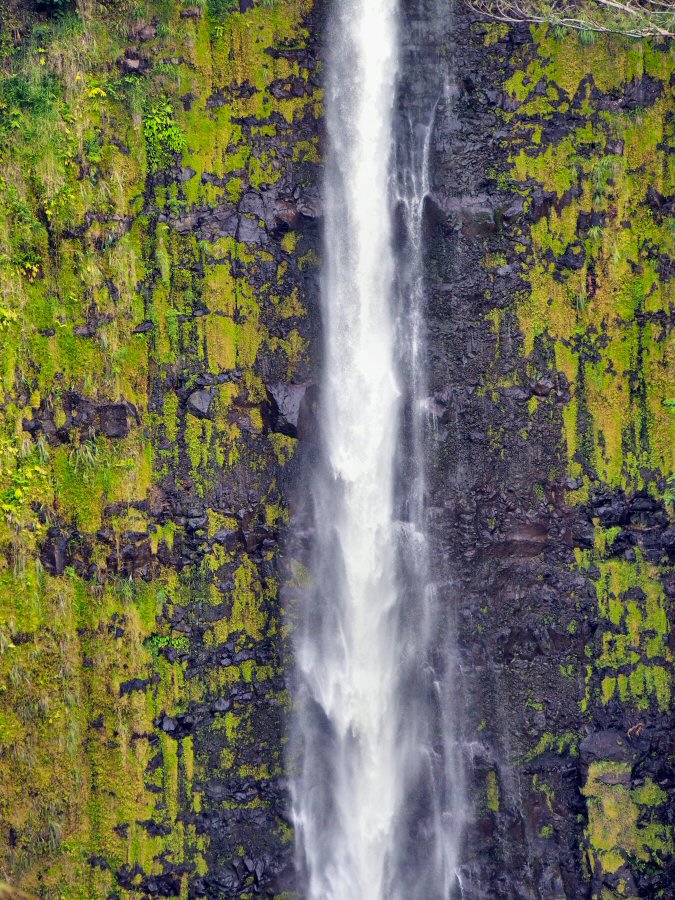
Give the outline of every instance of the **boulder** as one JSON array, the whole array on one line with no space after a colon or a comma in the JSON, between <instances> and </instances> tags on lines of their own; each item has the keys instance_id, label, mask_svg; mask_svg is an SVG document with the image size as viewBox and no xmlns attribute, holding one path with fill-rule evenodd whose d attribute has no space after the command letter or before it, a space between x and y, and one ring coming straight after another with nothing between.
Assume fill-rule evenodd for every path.
<instances>
[{"instance_id":1,"label":"boulder","mask_svg":"<svg viewBox=\"0 0 675 900\"><path fill-rule=\"evenodd\" d=\"M272 431L284 434L291 437L298 437L298 428L303 403L308 387L307 383L293 383L275 382L267 385L268 395L272 411Z\"/></svg>"},{"instance_id":2,"label":"boulder","mask_svg":"<svg viewBox=\"0 0 675 900\"><path fill-rule=\"evenodd\" d=\"M199 418L208 418L213 400L213 392L203 389L195 391L188 397L187 406L189 412Z\"/></svg>"}]
</instances>

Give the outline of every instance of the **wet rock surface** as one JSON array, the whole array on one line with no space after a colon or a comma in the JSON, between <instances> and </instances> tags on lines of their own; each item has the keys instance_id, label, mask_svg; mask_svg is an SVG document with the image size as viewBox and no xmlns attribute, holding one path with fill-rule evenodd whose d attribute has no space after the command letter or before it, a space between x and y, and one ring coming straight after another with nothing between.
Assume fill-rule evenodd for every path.
<instances>
[{"instance_id":1,"label":"wet rock surface","mask_svg":"<svg viewBox=\"0 0 675 900\"><path fill-rule=\"evenodd\" d=\"M426 210L427 232L429 399L436 426L429 434L430 518L439 587L449 606L443 641L458 645L458 674L465 696L457 717L466 752L468 819L460 865L463 898L531 898L603 896L667 896L672 875L668 867L667 795L674 773L661 754L671 729L669 687L657 694L656 681L669 682L673 640L665 619L671 600L672 527L664 499L664 469L643 473L651 487L611 483L602 473L602 447L580 439L571 462L566 448L567 408L577 402L581 410L572 430L591 429L583 404L583 364L598 365L611 337L580 322L573 342L582 361L575 381L563 366L545 318L556 316L553 290L543 308L542 334L527 344L528 313L518 314L518 299L532 291L533 234L577 203L581 234L600 231L608 213L594 211L581 182L557 190L521 176L516 197L502 177L518 154L552 153L576 125L569 116L549 112L518 119L521 104L503 84L538 55L527 29L499 30L475 23L457 6L447 45L452 79L437 108L431 151L431 191ZM604 91L589 78L590 119L597 122L602 109L657 103L664 85L647 77ZM583 273L590 295L597 288L587 240L568 240L555 251L540 251L553 286ZM631 607L644 623L647 607L661 610L662 626L651 620L652 651L633 633L630 653L621 651ZM523 143L518 127L541 128L541 146ZM622 138L611 136L608 153L628 154ZM658 785L647 803L643 784ZM655 202L644 183L643 204Z\"/></svg>"}]
</instances>

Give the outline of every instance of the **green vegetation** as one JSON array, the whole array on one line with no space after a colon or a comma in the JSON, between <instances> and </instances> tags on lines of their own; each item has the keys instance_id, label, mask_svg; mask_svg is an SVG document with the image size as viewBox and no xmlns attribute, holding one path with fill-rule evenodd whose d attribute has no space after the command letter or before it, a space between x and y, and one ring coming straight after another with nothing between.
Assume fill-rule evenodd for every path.
<instances>
[{"instance_id":1,"label":"green vegetation","mask_svg":"<svg viewBox=\"0 0 675 900\"><path fill-rule=\"evenodd\" d=\"M586 838L593 860L598 862L604 872L611 873L617 872L628 858L656 863L673 852L672 829L660 823L653 814L656 808L665 802L667 795L651 782L646 782L644 786L631 790L625 784L630 778L630 767L624 763L603 761L594 763L590 766L587 780L582 792L587 799L588 811L588 824Z\"/></svg>"},{"instance_id":2,"label":"green vegetation","mask_svg":"<svg viewBox=\"0 0 675 900\"><path fill-rule=\"evenodd\" d=\"M143 132L146 143L146 149L150 171L154 172L160 169L164 169L175 163L186 146L185 138L176 124L173 117L173 109L170 102L165 98L151 106L143 119Z\"/></svg>"},{"instance_id":3,"label":"green vegetation","mask_svg":"<svg viewBox=\"0 0 675 900\"><path fill-rule=\"evenodd\" d=\"M487 772L486 781L487 805L490 811L494 812L498 812L500 807L500 792L497 778L497 774L493 769Z\"/></svg>"},{"instance_id":4,"label":"green vegetation","mask_svg":"<svg viewBox=\"0 0 675 900\"><path fill-rule=\"evenodd\" d=\"M533 760L545 753L551 751L561 755L569 755L575 757L578 755L578 746L580 739L579 735L569 732L557 735L545 732L542 736L537 744L526 756L525 763Z\"/></svg>"},{"instance_id":5,"label":"green vegetation","mask_svg":"<svg viewBox=\"0 0 675 900\"><path fill-rule=\"evenodd\" d=\"M669 711L671 701L671 678L669 672L673 659L668 643L670 631L665 594L655 567L644 562L638 550L636 562L623 559L601 559L604 554L601 549L594 560L600 571L596 586L600 618L605 627L598 631L596 643L591 652L595 662L594 672L587 677L586 695L581 705L585 711L599 689L603 705L614 699L633 704L639 710L648 709L652 704L661 712Z\"/></svg>"},{"instance_id":6,"label":"green vegetation","mask_svg":"<svg viewBox=\"0 0 675 900\"><path fill-rule=\"evenodd\" d=\"M633 38L653 37L666 38L675 36L675 14L668 4L657 0L623 0L619 3L612 0L531 0L468 0L470 6L481 15L509 23L520 22L543 23L550 26L556 39L560 40L571 32L576 34L582 46L593 45L600 33L620 34Z\"/></svg>"},{"instance_id":7,"label":"green vegetation","mask_svg":"<svg viewBox=\"0 0 675 900\"><path fill-rule=\"evenodd\" d=\"M675 61L663 44L581 32L578 38L562 28L552 29L533 25L534 44L517 51L506 87L512 107L501 114L509 128L510 166L491 174L499 189L522 195L526 213L534 212L537 194L548 191L553 201L524 228L508 264L518 268L529 289L516 294L508 308L490 312L489 325L501 337L505 322L518 322L522 336L521 356L514 371L487 385L487 391L506 383L528 384L546 368L569 386L569 398L562 410L532 398L528 408L531 416L558 420L566 452L551 480L568 480L566 502L571 506L584 504L598 493L632 497L641 492L672 504L673 440L673 344L660 322L672 305L672 292L658 261L672 255L673 230L652 197L670 195L675 171L667 150L673 128L670 85ZM578 697L579 711L561 726L580 730L554 734L551 725L521 757L529 771L547 766L546 754L576 755L581 737L624 714L630 722L658 721L672 709L672 665L670 605L662 585L663 570L656 555L615 547L624 527L604 528L596 519L594 547L570 553L570 567L582 572L595 599L595 609L585 609L585 601L569 599L579 613L567 627L569 635L580 633L579 618L595 625L581 659L575 649L549 674L569 698ZM660 818L663 799L651 786L631 789L631 766L605 762L592 764L584 791L588 808L587 848L595 878L618 872L624 864L659 871L672 847L672 837ZM650 102L632 106L606 102L643 78L655 85ZM547 123L569 115L568 126L547 137ZM540 836L554 839L558 826L536 825ZM622 882L610 896L624 896L629 888ZM494 25L486 43L500 39ZM641 544L641 525L630 529ZM537 696L526 706L536 709Z\"/></svg>"},{"instance_id":8,"label":"green vegetation","mask_svg":"<svg viewBox=\"0 0 675 900\"><path fill-rule=\"evenodd\" d=\"M157 654L161 649L172 649L181 652L186 652L189 648L190 644L188 638L184 636L171 637L165 634L155 634L145 640L144 644L153 654Z\"/></svg>"},{"instance_id":9,"label":"green vegetation","mask_svg":"<svg viewBox=\"0 0 675 900\"><path fill-rule=\"evenodd\" d=\"M186 821L206 802L192 784L214 765L206 753L161 731L157 721L228 694L236 682L267 682L278 671L271 665L216 666L184 678L192 641L211 649L230 639L239 649L279 628L274 578L264 579L242 547L232 552L206 536L240 526L222 507L222 484L262 495L251 524L275 528L285 515L274 477L293 452L294 440L264 433L262 359L293 373L304 346L294 325L304 314L302 298L287 286L298 267L293 248L285 248L285 268L270 276L272 254L231 239L200 240L158 220L235 202L249 186L276 180L289 164L278 143L292 148L303 120L320 115L320 91L278 101L267 88L276 79L308 77L298 62L266 53L272 46L303 46L308 36L302 22L310 0L258 5L245 14L222 6L216 23L203 3L189 6L152 0L149 4L95 3L33 11L13 4L0 25L0 317L2 405L0 418L0 866L13 882L38 897L96 900L121 893L114 874L127 865L157 876L169 865L186 872L209 870L209 840ZM184 545L186 527L157 512L171 489L207 508L203 554L179 573L171 554ZM192 384L200 371L219 375L237 367L239 375L215 390L211 421L191 416L174 391L178 374ZM255 728L244 708L230 711L225 736L233 777L250 777ZM171 625L177 607L194 622L206 603L219 611L189 637ZM126 426L115 438L101 425L105 410L125 402ZM270 747L258 778L278 770L281 747ZM182 164L198 173L187 182L174 180L170 172ZM217 86L231 99L224 107L206 106ZM271 703L288 704L284 694L270 690ZM189 875L182 874L180 896L187 897ZM91 857L103 857L106 867L90 866ZM23 422L47 422L29 433ZM144 59L137 71L123 61Z\"/></svg>"}]
</instances>

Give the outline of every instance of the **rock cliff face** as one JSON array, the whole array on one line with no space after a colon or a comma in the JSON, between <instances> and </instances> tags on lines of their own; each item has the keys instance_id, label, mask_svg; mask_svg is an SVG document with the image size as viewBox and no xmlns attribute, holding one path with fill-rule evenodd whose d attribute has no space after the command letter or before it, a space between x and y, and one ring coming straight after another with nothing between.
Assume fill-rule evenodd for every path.
<instances>
[{"instance_id":1,"label":"rock cliff face","mask_svg":"<svg viewBox=\"0 0 675 900\"><path fill-rule=\"evenodd\" d=\"M472 23L458 5L448 39L452 42L451 83L438 112L432 155L432 193L428 205L429 343L432 399L439 427L430 435L431 499L441 584L454 608L465 692L463 726L471 798L463 880L466 897L666 897L672 889L672 723L671 719L673 530L668 513L672 464L672 234L667 221L672 189L672 49L607 37L586 45L574 36Z\"/></svg>"},{"instance_id":2,"label":"rock cliff face","mask_svg":"<svg viewBox=\"0 0 675 900\"><path fill-rule=\"evenodd\" d=\"M5 13L2 35L6 67L0 83L2 336L0 629L2 710L0 717L0 870L14 884L43 897L176 896L234 897L281 893L292 835L283 814L282 738L287 699L281 665L281 623L278 596L278 534L287 516L282 484L293 457L315 320L306 298L316 296L317 195L321 102L316 44L322 29L309 1L269 5L134 3L85 4L54 10L17 4Z\"/></svg>"},{"instance_id":3,"label":"rock cliff face","mask_svg":"<svg viewBox=\"0 0 675 900\"><path fill-rule=\"evenodd\" d=\"M310 443L320 341L317 307L320 202L322 10L305 0L186 3L83 0L79 5L11 3L0 12L0 285L0 874L40 898L291 896L294 883L283 761L284 722L289 704L284 671L280 581L304 572L279 556L294 488L303 471L296 449ZM607 37L583 44L576 36L474 23L458 1L452 14L419 0L403 4L407 54L422 75L401 86L407 103L425 105L443 76L431 150L431 192L426 209L430 398L436 424L429 432L429 497L436 572L460 655L469 812L462 866L464 897L667 897L672 882L671 674L672 670L672 469L672 203L673 55L666 47Z\"/></svg>"}]
</instances>

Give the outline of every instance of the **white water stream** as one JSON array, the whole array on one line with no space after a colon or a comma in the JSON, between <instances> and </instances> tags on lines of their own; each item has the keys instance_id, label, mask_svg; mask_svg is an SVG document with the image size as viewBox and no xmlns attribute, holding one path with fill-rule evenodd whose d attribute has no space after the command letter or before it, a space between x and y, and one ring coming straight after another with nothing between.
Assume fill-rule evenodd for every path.
<instances>
[{"instance_id":1,"label":"white water stream","mask_svg":"<svg viewBox=\"0 0 675 900\"><path fill-rule=\"evenodd\" d=\"M427 658L436 600L428 580L428 552L423 522L423 452L415 403L419 399L421 270L420 262L421 216L427 164L408 146L403 162L394 158L394 110L398 73L398 0L340 0L335 6L329 41L326 110L329 145L325 186L325 235L322 301L325 346L321 401L321 452L313 486L314 540L311 595L296 642L298 684L295 744L302 744L300 770L292 781L294 823L308 900L440 900L450 897L454 877L452 854L448 852L448 798L439 681ZM393 252L393 208L399 202L409 245L403 264ZM405 400L407 425L401 417Z\"/></svg>"}]
</instances>

